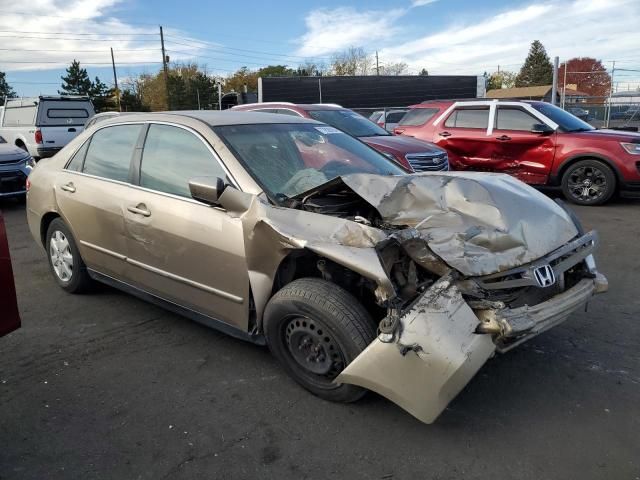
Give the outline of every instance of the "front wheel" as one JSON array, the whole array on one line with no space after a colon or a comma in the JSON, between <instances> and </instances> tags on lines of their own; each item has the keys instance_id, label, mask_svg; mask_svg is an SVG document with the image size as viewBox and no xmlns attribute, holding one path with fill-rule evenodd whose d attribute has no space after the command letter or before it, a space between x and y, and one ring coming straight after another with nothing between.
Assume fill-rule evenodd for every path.
<instances>
[{"instance_id":1,"label":"front wheel","mask_svg":"<svg viewBox=\"0 0 640 480\"><path fill-rule=\"evenodd\" d=\"M614 173L610 167L604 163L598 160L581 160L570 166L564 174L562 178L562 188L564 196L570 201L576 204L583 205L599 205L608 201L616 191L616 178Z\"/></svg>"},{"instance_id":2,"label":"front wheel","mask_svg":"<svg viewBox=\"0 0 640 480\"><path fill-rule=\"evenodd\" d=\"M327 400L341 402L352 402L361 398L367 391L363 388L348 384L338 384L333 381L345 367L358 356L375 337L374 323L368 313L355 297L340 287L325 280L314 278L303 278L294 281L284 287L273 296L266 307L264 317L264 330L269 348L282 366L293 379L314 394Z\"/></svg>"}]
</instances>

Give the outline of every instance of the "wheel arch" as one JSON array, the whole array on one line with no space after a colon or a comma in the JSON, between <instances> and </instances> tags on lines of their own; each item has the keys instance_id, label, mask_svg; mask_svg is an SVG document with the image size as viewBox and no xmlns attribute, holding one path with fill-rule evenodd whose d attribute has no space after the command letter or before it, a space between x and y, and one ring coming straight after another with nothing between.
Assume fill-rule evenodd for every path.
<instances>
[{"instance_id":1,"label":"wheel arch","mask_svg":"<svg viewBox=\"0 0 640 480\"><path fill-rule=\"evenodd\" d=\"M323 256L307 248L290 251L280 262L273 276L272 288L264 305L280 290L295 280L307 277L325 279L343 288L353 295L375 319L380 319L386 314L386 310L377 304L374 291L377 286L374 281L336 261ZM259 308L256 320L258 331L263 332L263 320L264 308Z\"/></svg>"},{"instance_id":2,"label":"wheel arch","mask_svg":"<svg viewBox=\"0 0 640 480\"><path fill-rule=\"evenodd\" d=\"M52 211L43 215L40 224L40 237L43 247L47 248L46 247L46 239L47 231L51 223L57 218L62 218L58 212Z\"/></svg>"},{"instance_id":3,"label":"wheel arch","mask_svg":"<svg viewBox=\"0 0 640 480\"><path fill-rule=\"evenodd\" d=\"M580 153L582 154L577 154L566 159L562 163L555 178L555 184L560 185L562 184L562 179L567 170L573 165L579 161L586 160L595 160L600 161L612 169L616 180L616 192L623 179L622 175L614 162L608 157L604 155L596 153Z\"/></svg>"}]
</instances>

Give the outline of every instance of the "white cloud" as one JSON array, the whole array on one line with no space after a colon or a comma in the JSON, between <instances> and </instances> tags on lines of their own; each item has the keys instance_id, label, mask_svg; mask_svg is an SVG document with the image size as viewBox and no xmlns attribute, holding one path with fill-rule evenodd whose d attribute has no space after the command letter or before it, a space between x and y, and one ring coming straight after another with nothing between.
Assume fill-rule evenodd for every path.
<instances>
[{"instance_id":1,"label":"white cloud","mask_svg":"<svg viewBox=\"0 0 640 480\"><path fill-rule=\"evenodd\" d=\"M569 3L565 0L549 0L525 6L520 6L464 20L460 20L434 28L429 26L430 35L406 39L403 33L414 30L409 9L385 12L344 8L311 11L306 18L307 32L301 39L299 54L312 56L335 51L350 46L374 45L380 49L380 62L406 62L412 74L426 67L431 74L481 74L485 71L493 71L498 68L517 71L524 60L532 40L541 40L550 57L559 56L561 60L579 56L591 56L602 60L625 59L617 67L640 69L638 20L640 16L640 2L636 0L574 0ZM632 73L621 74L619 80L631 80ZM427 4L428 0L414 0L411 5ZM440 2L432 8L447 8L446 2Z\"/></svg>"},{"instance_id":2,"label":"white cloud","mask_svg":"<svg viewBox=\"0 0 640 480\"><path fill-rule=\"evenodd\" d=\"M413 0L412 2L412 6L415 7L425 6L436 2L439 0Z\"/></svg>"},{"instance_id":3,"label":"white cloud","mask_svg":"<svg viewBox=\"0 0 640 480\"><path fill-rule=\"evenodd\" d=\"M132 25L117 19L113 15L124 0L34 0L27 7L10 0L0 0L0 49L0 71L17 71L40 70L67 67L73 59L79 60L83 66L109 66L111 60L109 48L113 47L117 64L129 66L161 62L160 43L157 27ZM170 56L177 60L197 53L201 48L180 46L180 50L188 53ZM33 11L34 15L14 14L11 11ZM69 32L61 35L53 32Z\"/></svg>"},{"instance_id":4,"label":"white cloud","mask_svg":"<svg viewBox=\"0 0 640 480\"><path fill-rule=\"evenodd\" d=\"M308 31L297 41L300 45L296 51L296 55L313 57L327 54L341 50L350 46L363 46L371 42L391 39L398 30L394 23L407 11L403 9L394 9L386 11L369 10L365 11L358 11L349 7L342 7L334 9L320 9L309 12L304 20Z\"/></svg>"}]
</instances>

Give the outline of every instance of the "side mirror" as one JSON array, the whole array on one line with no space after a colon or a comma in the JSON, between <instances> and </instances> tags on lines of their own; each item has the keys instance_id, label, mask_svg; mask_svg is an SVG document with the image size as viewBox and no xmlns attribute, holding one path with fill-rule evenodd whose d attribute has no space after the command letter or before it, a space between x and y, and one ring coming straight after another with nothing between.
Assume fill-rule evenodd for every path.
<instances>
[{"instance_id":1,"label":"side mirror","mask_svg":"<svg viewBox=\"0 0 640 480\"><path fill-rule=\"evenodd\" d=\"M189 182L189 187L192 198L210 205L217 205L221 194L222 194L226 186L222 178L216 177L197 177L191 179Z\"/></svg>"},{"instance_id":2,"label":"side mirror","mask_svg":"<svg viewBox=\"0 0 640 480\"><path fill-rule=\"evenodd\" d=\"M537 134L546 135L547 135L551 134L555 132L555 130L546 124L541 123L539 124L534 124L529 132Z\"/></svg>"}]
</instances>

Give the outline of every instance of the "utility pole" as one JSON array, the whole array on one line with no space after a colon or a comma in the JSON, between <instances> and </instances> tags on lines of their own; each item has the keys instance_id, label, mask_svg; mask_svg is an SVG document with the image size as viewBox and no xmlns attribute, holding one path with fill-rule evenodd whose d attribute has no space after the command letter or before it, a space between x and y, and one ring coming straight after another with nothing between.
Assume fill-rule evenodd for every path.
<instances>
[{"instance_id":1,"label":"utility pole","mask_svg":"<svg viewBox=\"0 0 640 480\"><path fill-rule=\"evenodd\" d=\"M117 79L116 68L114 58L114 54L112 46L110 49L111 53L112 64L114 81L116 96L118 108L118 111L122 111L121 107L120 92L119 92Z\"/></svg>"},{"instance_id":2,"label":"utility pole","mask_svg":"<svg viewBox=\"0 0 640 480\"><path fill-rule=\"evenodd\" d=\"M562 108L565 109L566 95L567 75L568 65L566 60L564 63L564 73L563 77L564 77L563 81L562 100Z\"/></svg>"},{"instance_id":3,"label":"utility pole","mask_svg":"<svg viewBox=\"0 0 640 480\"><path fill-rule=\"evenodd\" d=\"M218 110L222 111L222 90L221 83L219 82L217 83L218 99Z\"/></svg>"},{"instance_id":4,"label":"utility pole","mask_svg":"<svg viewBox=\"0 0 640 480\"><path fill-rule=\"evenodd\" d=\"M165 87L167 102L167 110L171 110L170 104L171 106L169 91L168 77L168 73L167 58L165 49L163 32L163 28L164 27L160 26L160 34L162 54L162 60L163 66Z\"/></svg>"},{"instance_id":5,"label":"utility pole","mask_svg":"<svg viewBox=\"0 0 640 480\"><path fill-rule=\"evenodd\" d=\"M380 76L379 75L379 63L378 52L376 49L376 75Z\"/></svg>"},{"instance_id":6,"label":"utility pole","mask_svg":"<svg viewBox=\"0 0 640 480\"><path fill-rule=\"evenodd\" d=\"M609 127L611 112L611 104L612 96L614 85L615 61L612 62L612 67L610 85L610 89L608 98L607 115L606 119L605 128Z\"/></svg>"},{"instance_id":7,"label":"utility pole","mask_svg":"<svg viewBox=\"0 0 640 480\"><path fill-rule=\"evenodd\" d=\"M554 59L553 69L552 92L552 96L551 103L552 105L556 105L557 101L556 97L557 97L558 70L559 66L559 58L557 55Z\"/></svg>"},{"instance_id":8,"label":"utility pole","mask_svg":"<svg viewBox=\"0 0 640 480\"><path fill-rule=\"evenodd\" d=\"M199 93L199 89L196 89L197 94L197 98L198 110L201 110L200 97Z\"/></svg>"}]
</instances>

